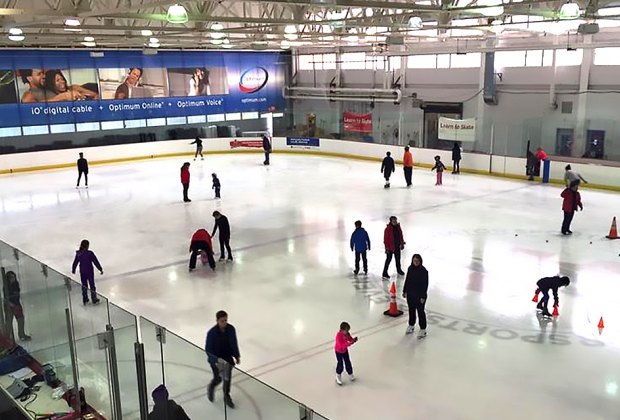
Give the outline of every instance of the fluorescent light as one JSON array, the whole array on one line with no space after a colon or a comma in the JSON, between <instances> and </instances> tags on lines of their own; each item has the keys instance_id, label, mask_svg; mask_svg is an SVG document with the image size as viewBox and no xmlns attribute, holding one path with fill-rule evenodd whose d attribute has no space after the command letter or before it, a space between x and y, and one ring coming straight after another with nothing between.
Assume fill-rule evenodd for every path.
<instances>
[{"instance_id":1,"label":"fluorescent light","mask_svg":"<svg viewBox=\"0 0 620 420\"><path fill-rule=\"evenodd\" d=\"M159 48L160 46L160 44L158 43L150 43L149 42L148 47L153 48Z\"/></svg>"},{"instance_id":2,"label":"fluorescent light","mask_svg":"<svg viewBox=\"0 0 620 420\"><path fill-rule=\"evenodd\" d=\"M293 34L297 33L297 27L294 25L286 25L284 31L287 34Z\"/></svg>"},{"instance_id":3,"label":"fluorescent light","mask_svg":"<svg viewBox=\"0 0 620 420\"><path fill-rule=\"evenodd\" d=\"M230 44L224 44L223 43L222 48L229 49L234 47L234 45Z\"/></svg>"},{"instance_id":4,"label":"fluorescent light","mask_svg":"<svg viewBox=\"0 0 620 420\"><path fill-rule=\"evenodd\" d=\"M221 39L211 39L210 42L215 45L221 45L223 42L223 40Z\"/></svg>"},{"instance_id":5,"label":"fluorescent light","mask_svg":"<svg viewBox=\"0 0 620 420\"><path fill-rule=\"evenodd\" d=\"M64 23L67 26L75 27L80 25L81 24L79 20L75 18L67 18Z\"/></svg>"},{"instance_id":6,"label":"fluorescent light","mask_svg":"<svg viewBox=\"0 0 620 420\"><path fill-rule=\"evenodd\" d=\"M580 12L579 5L575 3L566 3L564 4L563 4L560 10L559 15L560 19L574 19L579 17L580 16Z\"/></svg>"},{"instance_id":7,"label":"fluorescent light","mask_svg":"<svg viewBox=\"0 0 620 420\"><path fill-rule=\"evenodd\" d=\"M86 47L95 47L96 45L96 43L94 42L85 42L87 41L80 43Z\"/></svg>"},{"instance_id":8,"label":"fluorescent light","mask_svg":"<svg viewBox=\"0 0 620 420\"><path fill-rule=\"evenodd\" d=\"M602 8L598 10L597 15L600 16L613 16L620 15L620 7L611 7L607 8Z\"/></svg>"},{"instance_id":9,"label":"fluorescent light","mask_svg":"<svg viewBox=\"0 0 620 420\"><path fill-rule=\"evenodd\" d=\"M142 36L149 37L153 35L153 32L151 30L145 29L146 30L141 30L141 34Z\"/></svg>"},{"instance_id":10,"label":"fluorescent light","mask_svg":"<svg viewBox=\"0 0 620 420\"><path fill-rule=\"evenodd\" d=\"M82 30L81 28L71 27L65 27L64 30L70 32L81 32Z\"/></svg>"},{"instance_id":11,"label":"fluorescent light","mask_svg":"<svg viewBox=\"0 0 620 420\"><path fill-rule=\"evenodd\" d=\"M365 16L368 17L372 17L374 14L374 10L371 8L366 8L365 11Z\"/></svg>"},{"instance_id":12,"label":"fluorescent light","mask_svg":"<svg viewBox=\"0 0 620 420\"><path fill-rule=\"evenodd\" d=\"M17 42L23 41L25 39L24 35L8 35L9 40Z\"/></svg>"},{"instance_id":13,"label":"fluorescent light","mask_svg":"<svg viewBox=\"0 0 620 420\"><path fill-rule=\"evenodd\" d=\"M410 28L414 29L418 29L422 28L423 24L422 20L420 17L416 16L412 16L409 20L409 22L408 23Z\"/></svg>"},{"instance_id":14,"label":"fluorescent light","mask_svg":"<svg viewBox=\"0 0 620 420\"><path fill-rule=\"evenodd\" d=\"M178 24L182 24L188 22L188 15L186 10L183 5L175 4L169 7L167 12L166 19L169 23Z\"/></svg>"},{"instance_id":15,"label":"fluorescent light","mask_svg":"<svg viewBox=\"0 0 620 420\"><path fill-rule=\"evenodd\" d=\"M209 34L211 38L216 39L220 39L226 37L226 34L221 32L212 32Z\"/></svg>"},{"instance_id":16,"label":"fluorescent light","mask_svg":"<svg viewBox=\"0 0 620 420\"><path fill-rule=\"evenodd\" d=\"M504 12L504 7L501 0L478 0L477 3L478 6L490 6L483 8L474 10L485 16L492 17L502 15Z\"/></svg>"},{"instance_id":17,"label":"fluorescent light","mask_svg":"<svg viewBox=\"0 0 620 420\"><path fill-rule=\"evenodd\" d=\"M10 28L9 30L9 34L12 35L22 35L23 33L23 31L19 28Z\"/></svg>"},{"instance_id":18,"label":"fluorescent light","mask_svg":"<svg viewBox=\"0 0 620 420\"><path fill-rule=\"evenodd\" d=\"M292 41L297 39L298 37L298 35L296 34L285 34L284 37L288 40Z\"/></svg>"},{"instance_id":19,"label":"fluorescent light","mask_svg":"<svg viewBox=\"0 0 620 420\"><path fill-rule=\"evenodd\" d=\"M149 37L149 43L152 44L157 44L159 43L159 39L155 37L151 37L150 39Z\"/></svg>"},{"instance_id":20,"label":"fluorescent light","mask_svg":"<svg viewBox=\"0 0 620 420\"><path fill-rule=\"evenodd\" d=\"M224 27L222 23L216 22L211 25L211 30L218 31L220 31L224 29Z\"/></svg>"},{"instance_id":21,"label":"fluorescent light","mask_svg":"<svg viewBox=\"0 0 620 420\"><path fill-rule=\"evenodd\" d=\"M91 36L85 36L84 39L85 42L94 42L95 38Z\"/></svg>"},{"instance_id":22,"label":"fluorescent light","mask_svg":"<svg viewBox=\"0 0 620 420\"><path fill-rule=\"evenodd\" d=\"M291 45L290 41L286 40L282 40L280 44L280 48L283 49L288 49L292 46Z\"/></svg>"}]
</instances>

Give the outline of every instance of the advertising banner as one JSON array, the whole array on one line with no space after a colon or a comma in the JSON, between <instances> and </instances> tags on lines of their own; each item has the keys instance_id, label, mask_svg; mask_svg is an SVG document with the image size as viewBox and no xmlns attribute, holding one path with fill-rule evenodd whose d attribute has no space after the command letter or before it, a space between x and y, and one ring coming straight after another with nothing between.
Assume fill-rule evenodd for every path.
<instances>
[{"instance_id":1,"label":"advertising banner","mask_svg":"<svg viewBox=\"0 0 620 420\"><path fill-rule=\"evenodd\" d=\"M300 148L305 149L320 148L320 139L312 137L287 137L286 141L286 145L291 148Z\"/></svg>"},{"instance_id":2,"label":"advertising banner","mask_svg":"<svg viewBox=\"0 0 620 420\"><path fill-rule=\"evenodd\" d=\"M104 51L94 59L88 51L37 51L36 55L24 50L0 50L0 93L0 127L8 127L185 116L245 112L261 112L283 110L284 102L282 95L285 67L280 53L268 52L199 52L161 51L156 55L144 55L139 51Z\"/></svg>"},{"instance_id":3,"label":"advertising banner","mask_svg":"<svg viewBox=\"0 0 620 420\"><path fill-rule=\"evenodd\" d=\"M257 148L263 148L263 141L261 140L236 140L236 139L229 142L231 149L240 148L238 147Z\"/></svg>"},{"instance_id":4,"label":"advertising banner","mask_svg":"<svg viewBox=\"0 0 620 420\"><path fill-rule=\"evenodd\" d=\"M343 111L344 130L351 132L368 133L372 133L372 113L364 114L357 114L345 111L344 113Z\"/></svg>"},{"instance_id":5,"label":"advertising banner","mask_svg":"<svg viewBox=\"0 0 620 420\"><path fill-rule=\"evenodd\" d=\"M474 118L460 120L447 118L443 117L439 117L438 126L438 138L442 140L451 140L456 141L471 142L475 141L476 119Z\"/></svg>"}]
</instances>

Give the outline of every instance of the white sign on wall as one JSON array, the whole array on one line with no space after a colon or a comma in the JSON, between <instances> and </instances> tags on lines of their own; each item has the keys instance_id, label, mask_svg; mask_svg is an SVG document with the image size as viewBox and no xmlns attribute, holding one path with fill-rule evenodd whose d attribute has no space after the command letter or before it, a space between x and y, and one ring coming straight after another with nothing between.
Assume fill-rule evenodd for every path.
<instances>
[{"instance_id":1,"label":"white sign on wall","mask_svg":"<svg viewBox=\"0 0 620 420\"><path fill-rule=\"evenodd\" d=\"M442 140L448 140L470 142L475 141L476 122L476 118L464 119L462 120L439 117L438 126L438 138Z\"/></svg>"}]
</instances>

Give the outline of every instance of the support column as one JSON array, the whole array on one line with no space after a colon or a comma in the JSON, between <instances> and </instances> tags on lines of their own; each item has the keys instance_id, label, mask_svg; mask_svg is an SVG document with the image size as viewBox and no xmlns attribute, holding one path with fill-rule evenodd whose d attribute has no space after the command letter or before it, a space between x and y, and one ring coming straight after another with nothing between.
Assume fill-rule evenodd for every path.
<instances>
[{"instance_id":1,"label":"support column","mask_svg":"<svg viewBox=\"0 0 620 420\"><path fill-rule=\"evenodd\" d=\"M589 93L578 94L578 103L576 117L576 123L574 141L571 150L572 157L580 157L584 154L586 146L587 130L588 126L586 117L587 115L587 105L589 97ZM590 73L593 62L594 49L590 48L584 48L582 62L580 67L579 86L579 92L587 92L589 89L589 81ZM584 37L584 44L591 44L592 38L591 34Z\"/></svg>"}]
</instances>

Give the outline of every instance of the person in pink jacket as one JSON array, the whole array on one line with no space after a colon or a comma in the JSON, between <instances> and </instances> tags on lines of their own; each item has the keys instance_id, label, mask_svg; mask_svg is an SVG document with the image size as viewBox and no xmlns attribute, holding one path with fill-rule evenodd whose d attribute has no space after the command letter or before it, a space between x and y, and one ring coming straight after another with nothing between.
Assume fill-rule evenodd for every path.
<instances>
[{"instance_id":1,"label":"person in pink jacket","mask_svg":"<svg viewBox=\"0 0 620 420\"><path fill-rule=\"evenodd\" d=\"M353 338L350 334L350 325L346 322L342 322L340 325L340 329L336 335L335 340L335 350L337 362L336 373L336 382L338 385L342 385L343 362L346 369L348 376L349 374L350 381L355 381L355 377L353 374L353 370L348 351L348 347L357 342L358 338L357 337Z\"/></svg>"}]
</instances>

